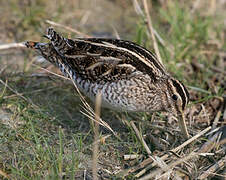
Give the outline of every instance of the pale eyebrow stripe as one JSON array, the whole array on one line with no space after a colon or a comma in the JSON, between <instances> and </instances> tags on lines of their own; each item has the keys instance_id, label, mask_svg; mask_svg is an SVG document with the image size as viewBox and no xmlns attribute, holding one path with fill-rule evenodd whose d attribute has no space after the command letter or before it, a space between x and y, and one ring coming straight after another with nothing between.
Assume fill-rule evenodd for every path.
<instances>
[{"instance_id":1,"label":"pale eyebrow stripe","mask_svg":"<svg viewBox=\"0 0 226 180\"><path fill-rule=\"evenodd\" d=\"M188 98L184 88L178 80L172 79L173 83L173 85L176 89L176 92L178 92L182 99L182 104L183 102L182 107L184 110L186 103L187 105L188 99Z\"/></svg>"}]
</instances>

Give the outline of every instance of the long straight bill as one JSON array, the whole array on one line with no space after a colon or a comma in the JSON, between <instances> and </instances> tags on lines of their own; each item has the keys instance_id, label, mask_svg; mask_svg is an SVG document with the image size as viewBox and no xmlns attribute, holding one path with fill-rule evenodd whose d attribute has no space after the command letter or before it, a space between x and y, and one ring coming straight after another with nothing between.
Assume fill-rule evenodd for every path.
<instances>
[{"instance_id":1,"label":"long straight bill","mask_svg":"<svg viewBox=\"0 0 226 180\"><path fill-rule=\"evenodd\" d=\"M189 139L189 135L188 132L185 120L185 117L183 112L181 112L179 116L179 122L178 120L180 128L184 137L187 139Z\"/></svg>"}]
</instances>

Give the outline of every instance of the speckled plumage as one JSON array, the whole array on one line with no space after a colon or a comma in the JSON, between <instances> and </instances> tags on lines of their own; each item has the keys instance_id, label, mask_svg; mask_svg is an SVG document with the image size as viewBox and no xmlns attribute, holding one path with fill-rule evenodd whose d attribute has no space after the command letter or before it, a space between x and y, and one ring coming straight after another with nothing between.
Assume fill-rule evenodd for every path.
<instances>
[{"instance_id":1,"label":"speckled plumage","mask_svg":"<svg viewBox=\"0 0 226 180\"><path fill-rule=\"evenodd\" d=\"M127 111L144 111L148 112L161 111L168 111L177 114L181 114L189 100L189 96L188 92L182 83L175 79L167 73L163 65L156 59L155 55L146 49L128 41L113 39L100 39L96 38L78 39L68 39L61 36L51 28L48 28L46 37L52 42L47 43L26 42L27 47L37 49L45 59L58 66L65 76L71 77L81 91L93 100L95 99L96 94L100 91L102 95L102 105L105 107Z\"/></svg>"}]
</instances>

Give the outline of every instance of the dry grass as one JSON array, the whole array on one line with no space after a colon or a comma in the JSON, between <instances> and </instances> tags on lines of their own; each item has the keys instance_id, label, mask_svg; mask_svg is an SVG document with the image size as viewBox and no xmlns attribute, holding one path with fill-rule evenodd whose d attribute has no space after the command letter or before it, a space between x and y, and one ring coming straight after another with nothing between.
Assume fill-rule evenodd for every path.
<instances>
[{"instance_id":1,"label":"dry grass","mask_svg":"<svg viewBox=\"0 0 226 180\"><path fill-rule=\"evenodd\" d=\"M0 171L0 179L79 179L95 177L105 179L123 178L128 179L164 179L168 178L175 179L203 179L208 178L222 179L226 177L225 155L226 115L225 66L226 68L225 19L226 2L222 0L190 1L174 1L170 0L148 1L149 9L139 1L97 0L91 2L87 0L74 0L66 3L62 0L55 2L49 1L43 1L12 0L0 2L0 44L5 45L0 47ZM136 42L150 49L158 49L163 62L171 73L189 87L191 101L185 113L189 132L192 138L185 142L180 135L176 119L167 113L158 113L154 115L146 113L127 114L102 109L100 127L98 134L92 124L97 118L90 102L79 95L71 81L58 75L59 71L51 65L36 57L34 53L22 48L8 48L9 43L23 42L27 40L44 41L41 36L49 25L45 20L50 20L58 26L58 30L70 37L87 36L100 36L115 37L115 34L123 39L128 39ZM147 24L149 10L152 22ZM136 159L123 159L124 155ZM137 119L136 123L128 123ZM86 113L85 117L81 112Z\"/></svg>"}]
</instances>

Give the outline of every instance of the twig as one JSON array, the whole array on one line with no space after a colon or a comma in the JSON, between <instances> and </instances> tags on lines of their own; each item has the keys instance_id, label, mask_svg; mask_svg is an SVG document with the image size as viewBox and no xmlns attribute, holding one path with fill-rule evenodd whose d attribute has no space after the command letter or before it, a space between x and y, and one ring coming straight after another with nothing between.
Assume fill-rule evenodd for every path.
<instances>
[{"instance_id":1,"label":"twig","mask_svg":"<svg viewBox=\"0 0 226 180\"><path fill-rule=\"evenodd\" d=\"M211 66L210 69L215 72L220 73L221 73L226 76L226 71L222 70L221 70L217 67Z\"/></svg>"},{"instance_id":2,"label":"twig","mask_svg":"<svg viewBox=\"0 0 226 180\"><path fill-rule=\"evenodd\" d=\"M5 66L4 67L0 69L0 76L2 74L7 67L7 65Z\"/></svg>"},{"instance_id":3,"label":"twig","mask_svg":"<svg viewBox=\"0 0 226 180\"><path fill-rule=\"evenodd\" d=\"M3 172L0 168L0 175L4 177L5 178L10 179L10 177L7 173Z\"/></svg>"},{"instance_id":4,"label":"twig","mask_svg":"<svg viewBox=\"0 0 226 180\"><path fill-rule=\"evenodd\" d=\"M211 129L211 126L208 127L194 136L186 141L182 144L176 148L175 148L170 151L175 152L176 152L181 149L183 148L198 138L203 135Z\"/></svg>"},{"instance_id":5,"label":"twig","mask_svg":"<svg viewBox=\"0 0 226 180\"><path fill-rule=\"evenodd\" d=\"M125 161L130 160L136 159L142 157L142 155L136 154L130 154L128 155L124 155L123 158Z\"/></svg>"},{"instance_id":6,"label":"twig","mask_svg":"<svg viewBox=\"0 0 226 180\"><path fill-rule=\"evenodd\" d=\"M4 100L4 97L3 97L4 95L7 88L8 81L6 79L6 82L4 86L3 90L0 96L0 98L2 98L2 96Z\"/></svg>"},{"instance_id":7,"label":"twig","mask_svg":"<svg viewBox=\"0 0 226 180\"><path fill-rule=\"evenodd\" d=\"M30 99L26 98L22 95L12 88L10 86L0 79L0 83L1 83L5 86L11 91L24 100L33 105L33 107L37 108L39 107L35 105Z\"/></svg>"},{"instance_id":8,"label":"twig","mask_svg":"<svg viewBox=\"0 0 226 180\"><path fill-rule=\"evenodd\" d=\"M168 43L167 44L169 45L166 45L165 41L163 39L153 27L152 27L154 34L162 46L163 46L171 53L172 57L173 55L174 50L173 52L173 46ZM145 18L145 16L137 0L133 0L133 5L135 10L137 14L143 16L141 17ZM148 37L150 37L150 33L148 33Z\"/></svg>"},{"instance_id":9,"label":"twig","mask_svg":"<svg viewBox=\"0 0 226 180\"><path fill-rule=\"evenodd\" d=\"M15 48L26 48L25 44L23 43L25 42L21 42L19 43L12 43L4 44L0 45L0 50L5 50Z\"/></svg>"},{"instance_id":10,"label":"twig","mask_svg":"<svg viewBox=\"0 0 226 180\"><path fill-rule=\"evenodd\" d=\"M220 117L222 113L223 107L223 102L221 102L221 106L214 119L213 126L212 124L212 129L215 129L217 127Z\"/></svg>"},{"instance_id":11,"label":"twig","mask_svg":"<svg viewBox=\"0 0 226 180\"><path fill-rule=\"evenodd\" d=\"M179 159L175 162L170 163L167 167L167 169L164 169L160 168L157 170L153 172L152 172L144 177L139 179L140 180L148 180L154 178L156 175L161 174L162 174L162 176L165 176L165 173L163 174L163 172L165 172L167 173L167 171L171 170L176 166L180 164L185 162L186 161L190 159L198 156L200 154L196 153L193 152L191 153L190 154L186 156L181 159ZM161 176L159 177L157 178L161 178Z\"/></svg>"},{"instance_id":12,"label":"twig","mask_svg":"<svg viewBox=\"0 0 226 180\"><path fill-rule=\"evenodd\" d=\"M144 14L137 0L133 0L133 4L135 11L138 15L140 15L144 17Z\"/></svg>"},{"instance_id":13,"label":"twig","mask_svg":"<svg viewBox=\"0 0 226 180\"><path fill-rule=\"evenodd\" d=\"M98 170L97 166L98 164L98 159L99 145L98 141L99 137L99 124L98 122L100 118L101 101L101 93L98 93L96 97L95 108L95 118L96 122L94 124L94 141L95 143L93 145L93 157L92 172L93 178L94 180L98 180L97 172Z\"/></svg>"},{"instance_id":14,"label":"twig","mask_svg":"<svg viewBox=\"0 0 226 180\"><path fill-rule=\"evenodd\" d=\"M22 96L26 94L32 94L40 92L45 91L56 88L54 87L49 87L51 88L44 89L40 89L32 91L20 93L21 96L22 94ZM12 94L14 95L4 96L3 99L6 99L16 97L19 95L17 94Z\"/></svg>"},{"instance_id":15,"label":"twig","mask_svg":"<svg viewBox=\"0 0 226 180\"><path fill-rule=\"evenodd\" d=\"M198 177L197 179L205 179L221 168L226 165L226 154L225 156L218 161L218 162L213 165L207 170ZM226 178L226 174L224 177Z\"/></svg>"},{"instance_id":16,"label":"twig","mask_svg":"<svg viewBox=\"0 0 226 180\"><path fill-rule=\"evenodd\" d=\"M143 146L148 154L149 155L153 154L152 153L147 145L139 131L133 121L132 120L131 125L135 132L138 138L141 142Z\"/></svg>"},{"instance_id":17,"label":"twig","mask_svg":"<svg viewBox=\"0 0 226 180\"><path fill-rule=\"evenodd\" d=\"M137 177L139 177L143 175L145 173L151 168L157 165L155 162L153 163L153 159L151 158L149 158L145 160L141 163L135 167L133 167L129 169L125 172L121 173L125 176L126 176L130 173L137 171L137 170L145 167L145 169L144 169L137 174ZM176 152L183 148L198 138L203 135L211 129L210 125L209 127L208 127L193 137L189 139L179 146L171 150L171 152ZM162 160L166 160L167 159L169 155L167 154L166 154L161 157ZM150 164L151 162L152 164Z\"/></svg>"},{"instance_id":18,"label":"twig","mask_svg":"<svg viewBox=\"0 0 226 180\"><path fill-rule=\"evenodd\" d=\"M209 152L214 148L217 143L217 140L220 134L218 133L220 132L217 133L209 139L207 140L209 141L205 142L199 150L198 152L201 153L205 152Z\"/></svg>"},{"instance_id":19,"label":"twig","mask_svg":"<svg viewBox=\"0 0 226 180\"><path fill-rule=\"evenodd\" d=\"M91 13L90 11L86 11L82 18L81 19L79 24L82 25L84 25L87 21Z\"/></svg>"},{"instance_id":20,"label":"twig","mask_svg":"<svg viewBox=\"0 0 226 180\"><path fill-rule=\"evenodd\" d=\"M175 153L189 144L195 140L199 137L203 135L211 129L211 127L208 127L193 137L189 139L179 146L175 148L170 151L171 152ZM155 162L153 163L140 172L138 177L140 177L142 175L148 170L152 167L156 166L157 165ZM166 154L160 158L163 160L166 160L167 159L169 155L167 154Z\"/></svg>"},{"instance_id":21,"label":"twig","mask_svg":"<svg viewBox=\"0 0 226 180\"><path fill-rule=\"evenodd\" d=\"M114 32L114 36L115 34L116 39L121 39L119 34L116 28L112 25L112 26Z\"/></svg>"},{"instance_id":22,"label":"twig","mask_svg":"<svg viewBox=\"0 0 226 180\"><path fill-rule=\"evenodd\" d=\"M156 55L157 55L157 59L162 63L162 61L158 47L155 37L153 28L151 19L147 3L147 0L143 0L143 3L146 16L147 17L148 27L152 37L154 47Z\"/></svg>"},{"instance_id":23,"label":"twig","mask_svg":"<svg viewBox=\"0 0 226 180\"><path fill-rule=\"evenodd\" d=\"M155 35L158 40L160 43L160 45L161 43L163 47L164 46L171 54L173 57L174 49L173 51L173 46L170 44L168 42L166 46L166 44L162 37L161 37L155 29L156 28L152 27Z\"/></svg>"},{"instance_id":24,"label":"twig","mask_svg":"<svg viewBox=\"0 0 226 180\"><path fill-rule=\"evenodd\" d=\"M69 78L64 76L53 72L47 69L41 67L35 64L32 64L32 66L34 66L47 72L53 75L67 80L72 80Z\"/></svg>"},{"instance_id":25,"label":"twig","mask_svg":"<svg viewBox=\"0 0 226 180\"><path fill-rule=\"evenodd\" d=\"M46 20L45 22L51 25L56 27L60 27L72 32L77 34L83 37L90 38L88 37L92 37L79 31L68 26L57 23L49 20Z\"/></svg>"}]
</instances>

